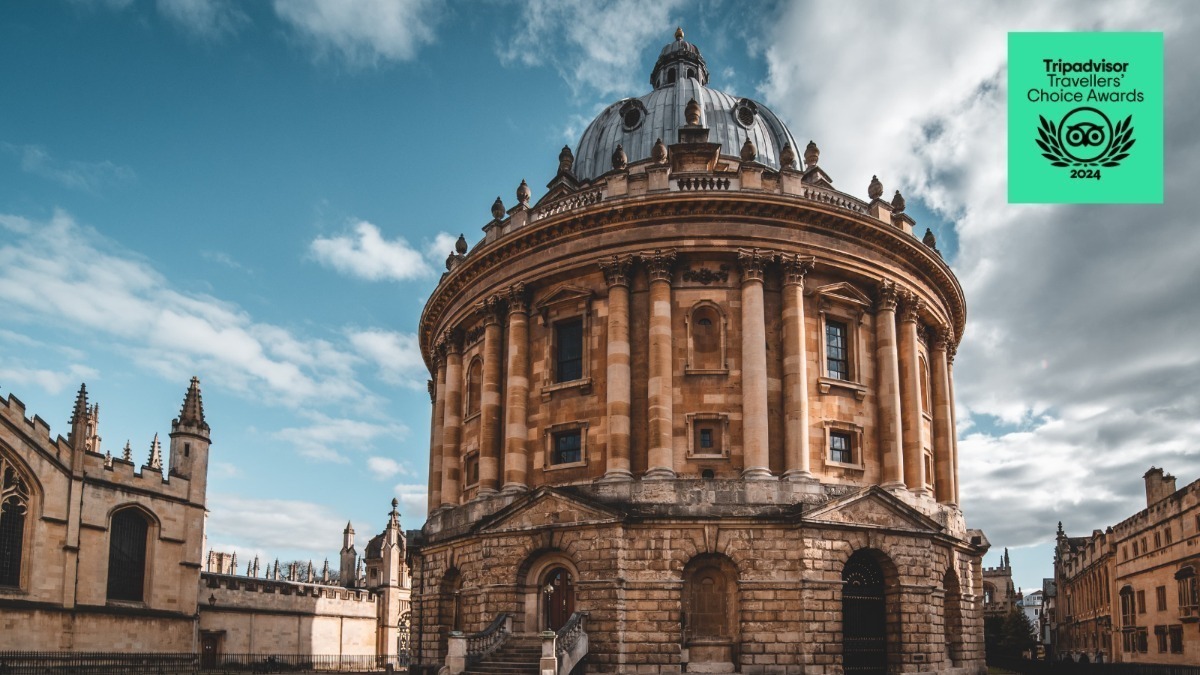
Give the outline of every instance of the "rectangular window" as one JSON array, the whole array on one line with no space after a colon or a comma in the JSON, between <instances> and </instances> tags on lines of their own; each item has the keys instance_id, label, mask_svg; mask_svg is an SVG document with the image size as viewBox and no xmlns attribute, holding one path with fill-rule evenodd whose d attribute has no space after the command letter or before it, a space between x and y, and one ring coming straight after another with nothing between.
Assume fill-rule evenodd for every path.
<instances>
[{"instance_id":1,"label":"rectangular window","mask_svg":"<svg viewBox=\"0 0 1200 675\"><path fill-rule=\"evenodd\" d=\"M847 325L838 321L826 320L826 337L827 374L828 378L850 381L849 362L849 351Z\"/></svg>"},{"instance_id":2,"label":"rectangular window","mask_svg":"<svg viewBox=\"0 0 1200 675\"><path fill-rule=\"evenodd\" d=\"M567 382L582 379L583 375L583 323L582 318L559 323L555 325L556 353L556 382Z\"/></svg>"},{"instance_id":3,"label":"rectangular window","mask_svg":"<svg viewBox=\"0 0 1200 675\"><path fill-rule=\"evenodd\" d=\"M1172 532L1169 526L1168 528L1164 530L1164 535L1166 544L1170 545L1173 540Z\"/></svg>"},{"instance_id":4,"label":"rectangular window","mask_svg":"<svg viewBox=\"0 0 1200 675\"><path fill-rule=\"evenodd\" d=\"M1167 633L1166 626L1163 626L1155 626L1156 645L1159 653L1165 653L1167 650Z\"/></svg>"},{"instance_id":5,"label":"rectangular window","mask_svg":"<svg viewBox=\"0 0 1200 675\"><path fill-rule=\"evenodd\" d=\"M478 453L471 453L464 458L464 467L465 485L469 486L478 483L479 479L479 457Z\"/></svg>"},{"instance_id":6,"label":"rectangular window","mask_svg":"<svg viewBox=\"0 0 1200 675\"><path fill-rule=\"evenodd\" d=\"M1144 590L1139 590L1136 592L1137 604L1137 608L1138 614L1146 614L1146 601L1145 594Z\"/></svg>"},{"instance_id":7,"label":"rectangular window","mask_svg":"<svg viewBox=\"0 0 1200 675\"><path fill-rule=\"evenodd\" d=\"M1157 610L1160 611L1165 611L1167 608L1167 594L1165 586L1159 586L1156 588Z\"/></svg>"},{"instance_id":8,"label":"rectangular window","mask_svg":"<svg viewBox=\"0 0 1200 675\"><path fill-rule=\"evenodd\" d=\"M713 450L713 430L710 428L700 428L700 450Z\"/></svg>"},{"instance_id":9,"label":"rectangular window","mask_svg":"<svg viewBox=\"0 0 1200 675\"><path fill-rule=\"evenodd\" d=\"M1137 651L1141 653L1148 653L1148 631L1145 627L1137 629Z\"/></svg>"},{"instance_id":10,"label":"rectangular window","mask_svg":"<svg viewBox=\"0 0 1200 675\"><path fill-rule=\"evenodd\" d=\"M1161 548L1162 544L1161 536L1159 532L1155 532L1154 534L1155 548Z\"/></svg>"},{"instance_id":11,"label":"rectangular window","mask_svg":"<svg viewBox=\"0 0 1200 675\"><path fill-rule=\"evenodd\" d=\"M1146 537L1141 537L1141 543L1140 550L1144 553L1148 552L1149 550Z\"/></svg>"},{"instance_id":12,"label":"rectangular window","mask_svg":"<svg viewBox=\"0 0 1200 675\"><path fill-rule=\"evenodd\" d=\"M576 463L582 461L582 431L576 428L575 430L560 432L553 435L553 443L551 465Z\"/></svg>"},{"instance_id":13,"label":"rectangular window","mask_svg":"<svg viewBox=\"0 0 1200 675\"><path fill-rule=\"evenodd\" d=\"M829 433L830 457L831 461L848 464L853 464L853 459L852 438L850 434L841 432L831 432Z\"/></svg>"},{"instance_id":14,"label":"rectangular window","mask_svg":"<svg viewBox=\"0 0 1200 675\"><path fill-rule=\"evenodd\" d=\"M1129 556L1128 546L1124 546L1126 547L1122 547L1122 552L1123 558L1124 560L1128 560Z\"/></svg>"},{"instance_id":15,"label":"rectangular window","mask_svg":"<svg viewBox=\"0 0 1200 675\"><path fill-rule=\"evenodd\" d=\"M1182 625L1173 625L1169 627L1170 653L1180 654L1184 652Z\"/></svg>"}]
</instances>

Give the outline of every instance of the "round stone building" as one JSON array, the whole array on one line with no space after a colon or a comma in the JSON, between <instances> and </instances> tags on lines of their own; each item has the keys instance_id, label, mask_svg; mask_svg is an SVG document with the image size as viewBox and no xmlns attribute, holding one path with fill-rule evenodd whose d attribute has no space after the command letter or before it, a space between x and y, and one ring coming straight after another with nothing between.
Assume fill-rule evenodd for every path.
<instances>
[{"instance_id":1,"label":"round stone building","mask_svg":"<svg viewBox=\"0 0 1200 675\"><path fill-rule=\"evenodd\" d=\"M980 563L987 539L965 526L959 505L952 362L965 322L964 294L929 233L918 239L899 192L885 199L882 184L872 179L864 199L835 189L813 142L799 148L793 133L764 104L711 89L705 59L678 31L653 68L650 94L613 103L588 126L574 152L564 147L546 191L536 202L523 180L509 209L497 198L483 239L469 251L461 239L420 319L420 345L431 374L430 518L413 540L413 668L495 673L516 666L567 673L815 673L984 672Z\"/></svg>"}]
</instances>

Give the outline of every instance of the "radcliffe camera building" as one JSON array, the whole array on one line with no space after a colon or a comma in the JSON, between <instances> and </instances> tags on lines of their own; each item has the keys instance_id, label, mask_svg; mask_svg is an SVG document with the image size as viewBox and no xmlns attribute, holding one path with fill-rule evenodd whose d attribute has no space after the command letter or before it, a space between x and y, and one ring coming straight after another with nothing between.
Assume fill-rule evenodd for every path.
<instances>
[{"instance_id":1,"label":"radcliffe camera building","mask_svg":"<svg viewBox=\"0 0 1200 675\"><path fill-rule=\"evenodd\" d=\"M712 89L702 53L678 31L650 72L651 92L611 104L559 158L557 172L538 201L522 180L511 209L497 199L483 239L470 251L462 238L420 319L421 348L432 377L429 519L410 544L413 572L414 669L488 673L513 665L604 673L983 672L982 601L984 536L965 527L959 499L952 365L965 322L963 292L928 231L918 239L899 192L885 200L882 183L873 178L864 199L836 190L813 142L801 147L785 123L761 103Z\"/></svg>"}]
</instances>

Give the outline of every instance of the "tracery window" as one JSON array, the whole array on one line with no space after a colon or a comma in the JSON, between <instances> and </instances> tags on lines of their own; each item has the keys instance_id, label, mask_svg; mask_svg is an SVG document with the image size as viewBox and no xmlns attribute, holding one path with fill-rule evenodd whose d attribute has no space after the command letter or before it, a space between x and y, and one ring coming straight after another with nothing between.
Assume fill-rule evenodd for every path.
<instances>
[{"instance_id":1,"label":"tracery window","mask_svg":"<svg viewBox=\"0 0 1200 675\"><path fill-rule=\"evenodd\" d=\"M140 601L144 600L144 592L147 556L147 543L150 523L145 515L136 508L126 508L116 512L112 517L109 534L109 556L107 594L109 600Z\"/></svg>"},{"instance_id":2,"label":"tracery window","mask_svg":"<svg viewBox=\"0 0 1200 675\"><path fill-rule=\"evenodd\" d=\"M24 546L25 522L29 504L29 487L15 466L0 455L0 586L19 586L21 579L21 566Z\"/></svg>"}]
</instances>

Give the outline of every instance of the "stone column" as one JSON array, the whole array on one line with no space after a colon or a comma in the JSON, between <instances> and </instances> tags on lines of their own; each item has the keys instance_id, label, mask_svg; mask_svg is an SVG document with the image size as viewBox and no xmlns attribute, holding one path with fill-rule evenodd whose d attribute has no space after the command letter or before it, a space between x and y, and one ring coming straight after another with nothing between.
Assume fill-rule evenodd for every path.
<instances>
[{"instance_id":1,"label":"stone column","mask_svg":"<svg viewBox=\"0 0 1200 675\"><path fill-rule=\"evenodd\" d=\"M503 491L508 492L522 492L528 490L527 475L528 458L527 451L527 407L529 383L528 308L528 296L523 283L518 283L508 289L508 362L504 465L504 480Z\"/></svg>"},{"instance_id":2,"label":"stone column","mask_svg":"<svg viewBox=\"0 0 1200 675\"><path fill-rule=\"evenodd\" d=\"M878 372L878 424L882 463L881 487L889 488L904 487L904 462L901 432L901 408L896 328L897 293L894 282L883 280L879 285L875 319L876 343L876 356Z\"/></svg>"},{"instance_id":3,"label":"stone column","mask_svg":"<svg viewBox=\"0 0 1200 675\"><path fill-rule=\"evenodd\" d=\"M607 366L607 444L605 481L626 481L632 479L630 456L631 360L629 336L629 275L633 259L629 256L614 256L599 263L608 284L607 347L606 360Z\"/></svg>"},{"instance_id":4,"label":"stone column","mask_svg":"<svg viewBox=\"0 0 1200 675\"><path fill-rule=\"evenodd\" d=\"M769 259L766 253L757 249L742 249L737 253L741 274L741 317L742 351L741 368L742 388L744 468L742 474L743 479L770 479L767 390L765 320L763 279L763 270Z\"/></svg>"},{"instance_id":5,"label":"stone column","mask_svg":"<svg viewBox=\"0 0 1200 675\"><path fill-rule=\"evenodd\" d=\"M430 443L429 488L428 511L431 513L441 505L442 462L443 458L443 431L445 404L446 374L444 344L440 339L434 347L435 380L430 381L433 406Z\"/></svg>"},{"instance_id":6,"label":"stone column","mask_svg":"<svg viewBox=\"0 0 1200 675\"><path fill-rule=\"evenodd\" d=\"M950 453L953 500L955 504L960 504L959 485L958 481L959 475L959 460L958 456L955 395L953 372L953 364L957 348L957 344L951 340L947 345L947 378L949 394L950 427L951 431L949 447Z\"/></svg>"},{"instance_id":7,"label":"stone column","mask_svg":"<svg viewBox=\"0 0 1200 675\"><path fill-rule=\"evenodd\" d=\"M648 469L645 479L669 479L675 477L673 439L673 369L672 302L671 293L672 271L676 255L674 248L663 251L657 250L642 257L648 273L650 310L649 327L648 426Z\"/></svg>"},{"instance_id":8,"label":"stone column","mask_svg":"<svg viewBox=\"0 0 1200 675\"><path fill-rule=\"evenodd\" d=\"M905 482L909 490L921 494L927 494L922 433L922 400L920 388L920 363L918 353L918 326L923 303L914 293L906 292L902 295L903 305L900 317L899 350L902 432Z\"/></svg>"},{"instance_id":9,"label":"stone column","mask_svg":"<svg viewBox=\"0 0 1200 675\"><path fill-rule=\"evenodd\" d=\"M446 391L444 409L442 473L441 497L443 506L450 507L458 505L461 495L461 481L462 475L460 449L462 430L462 389L463 385L462 362L462 337L460 331L448 329L444 334L446 349Z\"/></svg>"},{"instance_id":10,"label":"stone column","mask_svg":"<svg viewBox=\"0 0 1200 675\"><path fill-rule=\"evenodd\" d=\"M476 311L481 315L484 327L482 376L480 405L479 444L479 488L477 496L483 497L497 492L500 486L501 390L502 330L501 324L503 303L499 295L493 295L477 304Z\"/></svg>"},{"instance_id":11,"label":"stone column","mask_svg":"<svg viewBox=\"0 0 1200 675\"><path fill-rule=\"evenodd\" d=\"M802 258L797 255L788 255L782 259L783 273L783 391L785 446L785 480L811 479L811 462L805 318L803 298L805 276L815 267L815 258Z\"/></svg>"},{"instance_id":12,"label":"stone column","mask_svg":"<svg viewBox=\"0 0 1200 675\"><path fill-rule=\"evenodd\" d=\"M938 502L957 505L953 461L952 440L955 435L951 413L950 383L948 375L947 346L953 339L950 330L940 330L934 338L931 359L931 378L933 414L933 444L935 467L935 494Z\"/></svg>"}]
</instances>

